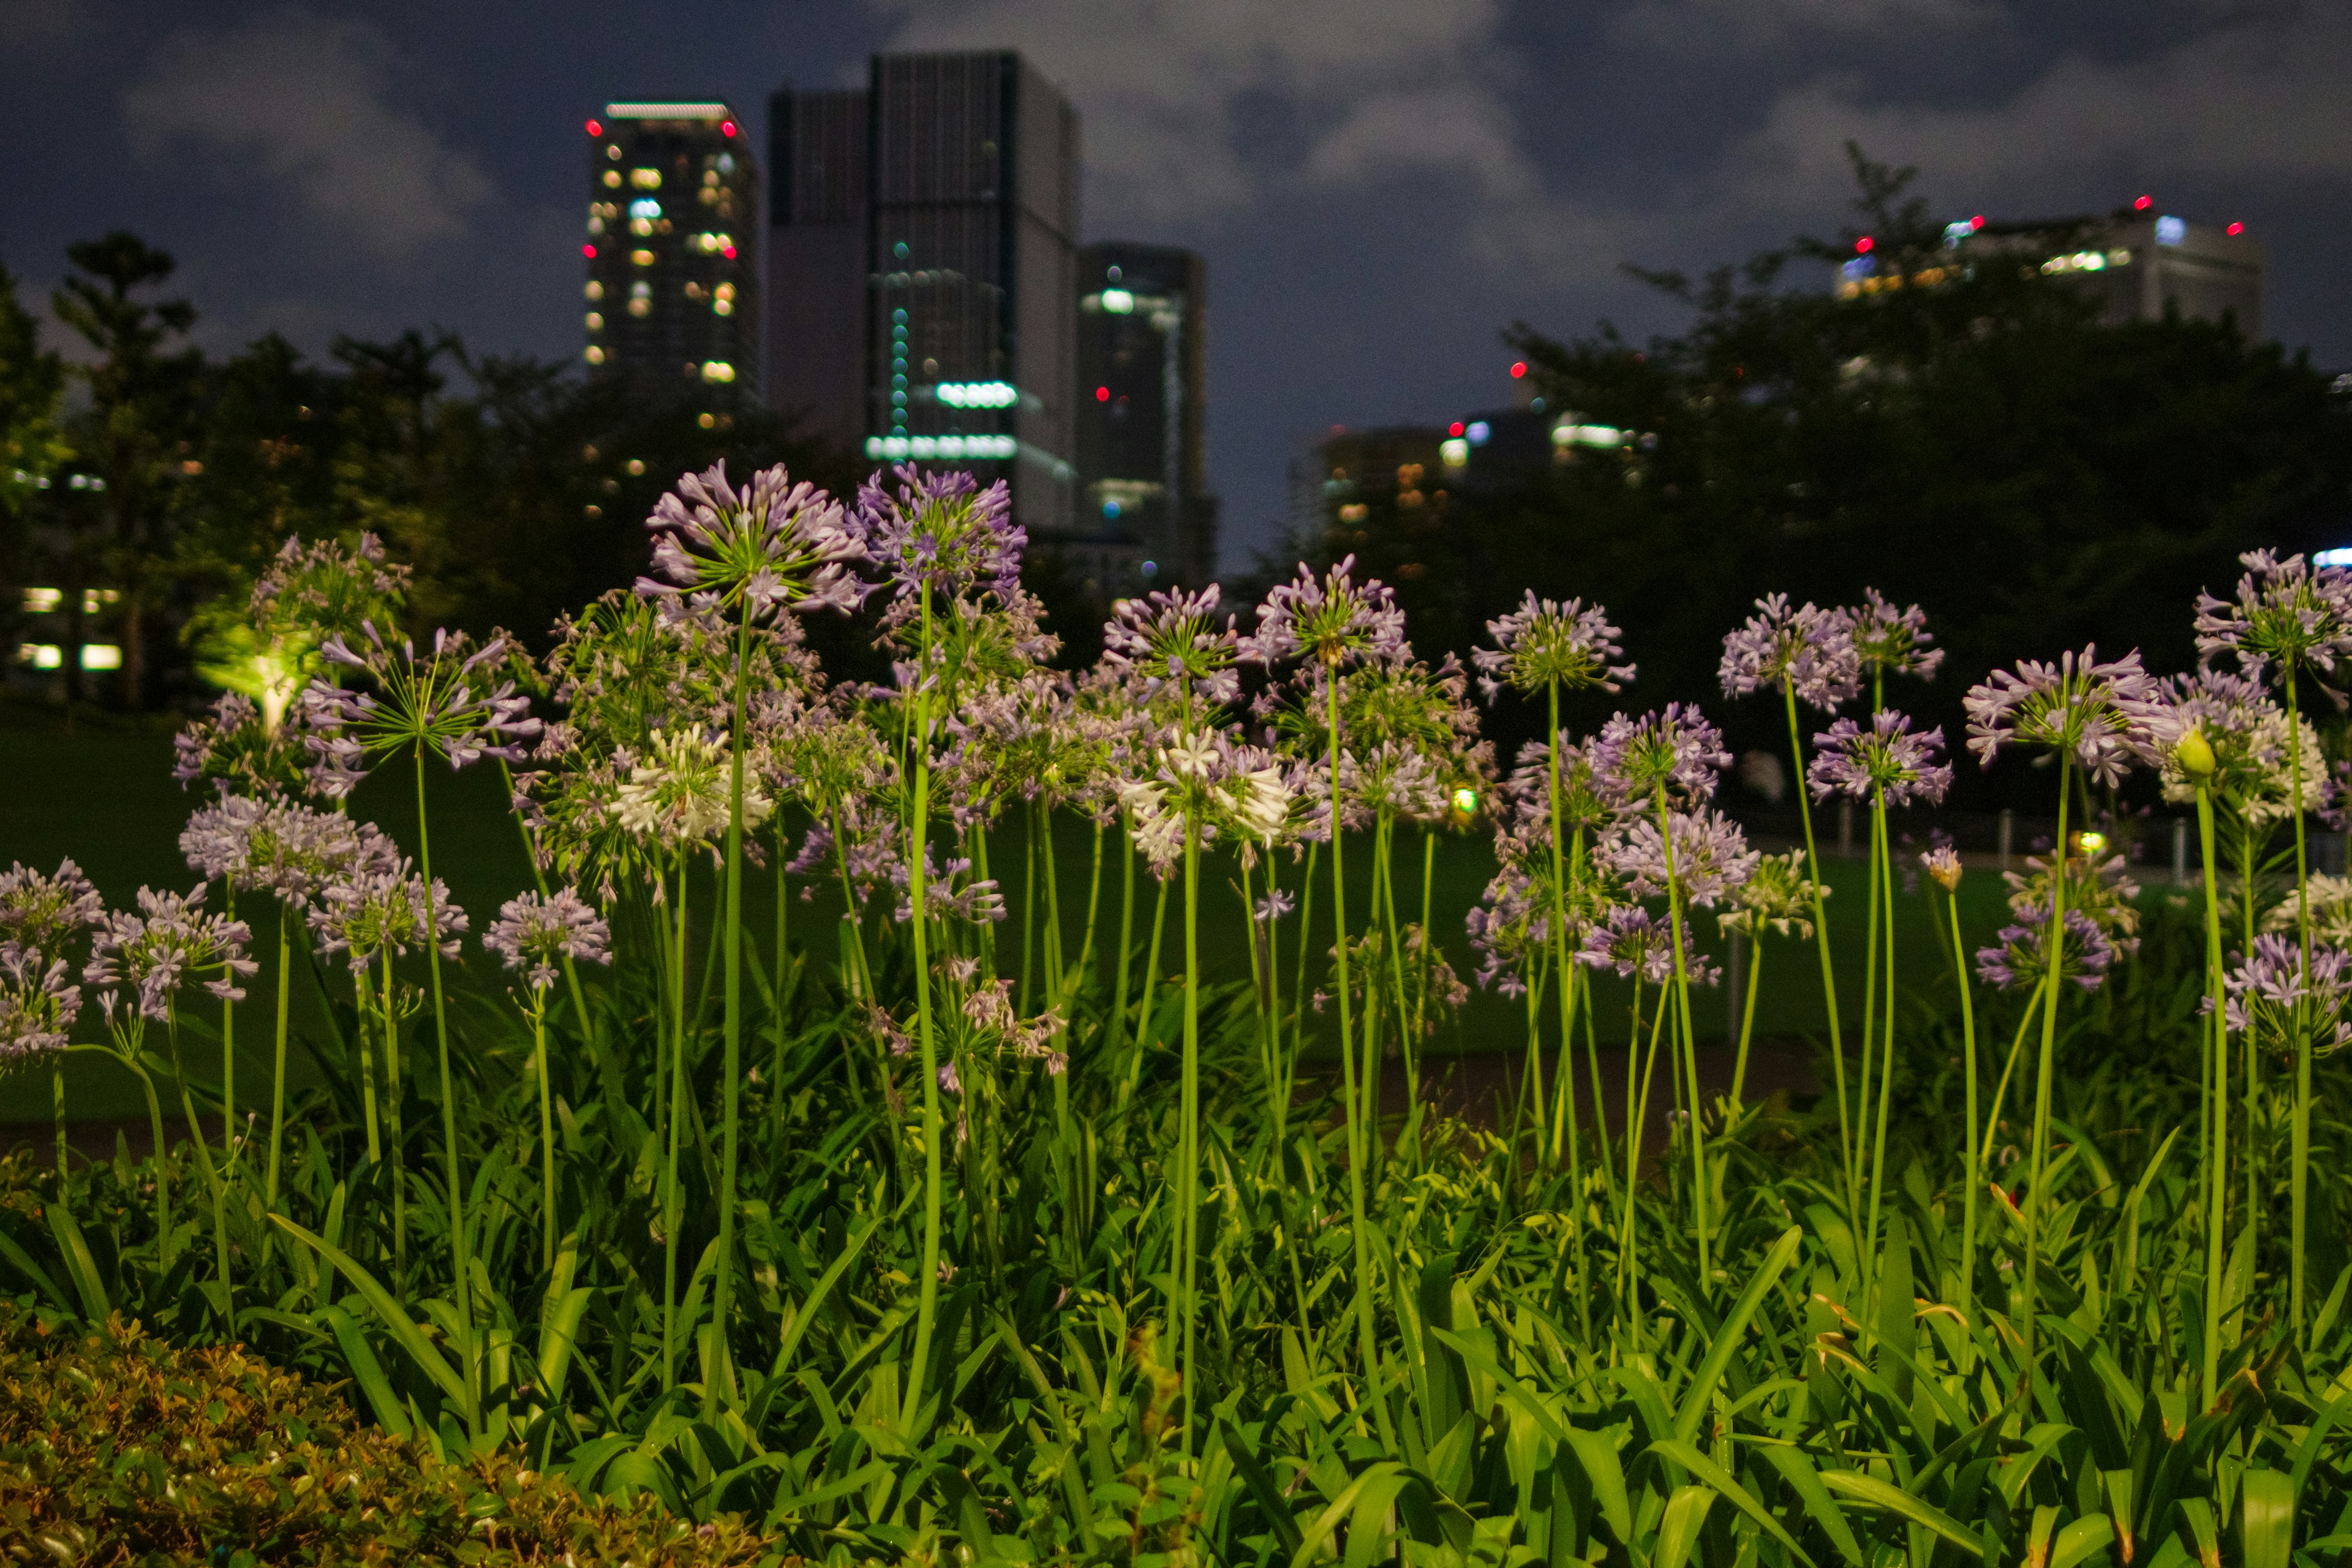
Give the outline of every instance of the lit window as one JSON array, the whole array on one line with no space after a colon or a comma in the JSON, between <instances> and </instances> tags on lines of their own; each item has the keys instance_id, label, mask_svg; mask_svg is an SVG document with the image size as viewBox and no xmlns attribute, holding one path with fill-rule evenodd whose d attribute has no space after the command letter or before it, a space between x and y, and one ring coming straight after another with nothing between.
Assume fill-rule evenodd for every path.
<instances>
[{"instance_id":1,"label":"lit window","mask_svg":"<svg viewBox=\"0 0 2352 1568\"><path fill-rule=\"evenodd\" d=\"M34 615L46 614L56 610L62 602L62 592L57 587L25 587L22 596L23 613Z\"/></svg>"},{"instance_id":2,"label":"lit window","mask_svg":"<svg viewBox=\"0 0 2352 1568\"><path fill-rule=\"evenodd\" d=\"M1134 295L1129 291L1118 289L1108 289L1103 291L1101 297L1101 309L1108 313L1123 314L1131 313L1134 308Z\"/></svg>"},{"instance_id":3,"label":"lit window","mask_svg":"<svg viewBox=\"0 0 2352 1568\"><path fill-rule=\"evenodd\" d=\"M1465 433L1471 446L1484 445L1491 437L1491 428L1486 421L1471 421Z\"/></svg>"},{"instance_id":4,"label":"lit window","mask_svg":"<svg viewBox=\"0 0 2352 1568\"><path fill-rule=\"evenodd\" d=\"M716 420L714 414L704 412L698 416L698 423L700 428L709 429L715 427Z\"/></svg>"},{"instance_id":5,"label":"lit window","mask_svg":"<svg viewBox=\"0 0 2352 1568\"><path fill-rule=\"evenodd\" d=\"M587 330L593 332L602 330L604 324L604 319L601 312L593 310L586 313L585 320Z\"/></svg>"},{"instance_id":6,"label":"lit window","mask_svg":"<svg viewBox=\"0 0 2352 1568\"><path fill-rule=\"evenodd\" d=\"M632 476L642 476L646 471L646 466L644 460L640 458L631 458L626 465L626 471Z\"/></svg>"},{"instance_id":7,"label":"lit window","mask_svg":"<svg viewBox=\"0 0 2352 1568\"><path fill-rule=\"evenodd\" d=\"M587 232L592 235L601 235L605 232L606 226L604 220L601 217L592 217L589 221L587 226Z\"/></svg>"},{"instance_id":8,"label":"lit window","mask_svg":"<svg viewBox=\"0 0 2352 1568\"><path fill-rule=\"evenodd\" d=\"M715 314L722 317L730 316L734 309L733 301L724 299L719 299L714 303L712 308Z\"/></svg>"},{"instance_id":9,"label":"lit window","mask_svg":"<svg viewBox=\"0 0 2352 1568\"><path fill-rule=\"evenodd\" d=\"M701 368L702 378L707 382L717 384L731 383L736 377L735 368L727 362L712 361L704 363Z\"/></svg>"},{"instance_id":10,"label":"lit window","mask_svg":"<svg viewBox=\"0 0 2352 1568\"><path fill-rule=\"evenodd\" d=\"M730 282L721 282L717 286L716 294L719 300L734 300L737 291L735 283Z\"/></svg>"},{"instance_id":11,"label":"lit window","mask_svg":"<svg viewBox=\"0 0 2352 1568\"><path fill-rule=\"evenodd\" d=\"M629 226L632 233L639 237L649 237L655 230L655 220L647 218L633 218L630 222Z\"/></svg>"},{"instance_id":12,"label":"lit window","mask_svg":"<svg viewBox=\"0 0 2352 1568\"><path fill-rule=\"evenodd\" d=\"M605 154L609 160L617 161L623 157L623 149L616 143L608 143L605 148ZM613 183L618 183L616 178Z\"/></svg>"},{"instance_id":13,"label":"lit window","mask_svg":"<svg viewBox=\"0 0 2352 1568\"><path fill-rule=\"evenodd\" d=\"M631 285L631 295L635 298L649 298L651 291L651 284L646 280L637 280Z\"/></svg>"},{"instance_id":14,"label":"lit window","mask_svg":"<svg viewBox=\"0 0 2352 1568\"><path fill-rule=\"evenodd\" d=\"M606 187L617 188L623 184L623 177L618 170L607 170L603 176L603 183Z\"/></svg>"},{"instance_id":15,"label":"lit window","mask_svg":"<svg viewBox=\"0 0 2352 1568\"><path fill-rule=\"evenodd\" d=\"M730 174L734 172L735 161L731 153L721 153L717 165L722 174Z\"/></svg>"},{"instance_id":16,"label":"lit window","mask_svg":"<svg viewBox=\"0 0 2352 1568\"><path fill-rule=\"evenodd\" d=\"M17 655L18 661L37 669L56 669L63 668L62 649L57 645L21 644Z\"/></svg>"},{"instance_id":17,"label":"lit window","mask_svg":"<svg viewBox=\"0 0 2352 1568\"><path fill-rule=\"evenodd\" d=\"M656 257L652 249L635 249L629 254L632 265L639 267L647 267L655 264Z\"/></svg>"},{"instance_id":18,"label":"lit window","mask_svg":"<svg viewBox=\"0 0 2352 1568\"><path fill-rule=\"evenodd\" d=\"M585 352L585 358L588 363L602 365L605 361L605 350L598 345L590 345Z\"/></svg>"},{"instance_id":19,"label":"lit window","mask_svg":"<svg viewBox=\"0 0 2352 1568\"><path fill-rule=\"evenodd\" d=\"M2186 239L2186 223L2181 217L2171 216L2164 216L2158 218L2155 225L2155 238L2158 244L2168 246L2180 246Z\"/></svg>"},{"instance_id":20,"label":"lit window","mask_svg":"<svg viewBox=\"0 0 2352 1568\"><path fill-rule=\"evenodd\" d=\"M1013 406L1020 401L1017 389L1008 382L943 383L934 390L939 401L950 406L975 408L998 408Z\"/></svg>"},{"instance_id":21,"label":"lit window","mask_svg":"<svg viewBox=\"0 0 2352 1568\"><path fill-rule=\"evenodd\" d=\"M649 197L634 199L629 205L629 216L633 218L656 218L661 216L662 210L658 201Z\"/></svg>"},{"instance_id":22,"label":"lit window","mask_svg":"<svg viewBox=\"0 0 2352 1568\"><path fill-rule=\"evenodd\" d=\"M80 668L86 671L110 671L121 668L122 664L122 650L119 646L107 644L87 644L82 647L80 656Z\"/></svg>"},{"instance_id":23,"label":"lit window","mask_svg":"<svg viewBox=\"0 0 2352 1568\"><path fill-rule=\"evenodd\" d=\"M640 167L630 171L630 184L636 188L649 190L657 189L661 185L662 176L658 169Z\"/></svg>"},{"instance_id":24,"label":"lit window","mask_svg":"<svg viewBox=\"0 0 2352 1568\"><path fill-rule=\"evenodd\" d=\"M1365 521L1368 515L1368 507L1362 503L1349 503L1339 507L1338 514L1339 521L1345 522L1360 522Z\"/></svg>"},{"instance_id":25,"label":"lit window","mask_svg":"<svg viewBox=\"0 0 2352 1568\"><path fill-rule=\"evenodd\" d=\"M649 299L638 298L630 300L628 306L629 314L633 317L641 319L649 315L651 309L651 302Z\"/></svg>"},{"instance_id":26,"label":"lit window","mask_svg":"<svg viewBox=\"0 0 2352 1568\"><path fill-rule=\"evenodd\" d=\"M592 300L600 300L604 298L604 289L601 281L591 280L585 287L585 297Z\"/></svg>"}]
</instances>

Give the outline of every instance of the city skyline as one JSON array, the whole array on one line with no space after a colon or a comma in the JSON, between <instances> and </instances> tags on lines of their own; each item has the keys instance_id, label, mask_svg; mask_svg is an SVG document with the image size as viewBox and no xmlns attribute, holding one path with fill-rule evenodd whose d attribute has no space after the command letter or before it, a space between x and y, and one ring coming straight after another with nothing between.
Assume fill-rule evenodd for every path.
<instances>
[{"instance_id":1,"label":"city skyline","mask_svg":"<svg viewBox=\"0 0 2352 1568\"><path fill-rule=\"evenodd\" d=\"M1616 270L1624 259L1696 273L1797 232L1834 233L1849 219L1841 142L1920 166L1938 213L2105 211L2146 190L2168 211L2209 223L2245 222L2268 252L2265 329L2330 366L2352 363L2352 324L2334 304L2352 284L2352 107L2335 85L2352 60L2352 22L2336 13L2092 5L2057 15L1997 5L1752 11L1731 23L1704 4L1649 0L1568 14L1498 3L1349 18L1317 5L1257 14L1076 15L1060 3L698 8L685 27L614 7L224 5L194 21L98 1L71 7L17 3L0 12L0 51L21 84L4 114L22 142L55 152L25 166L0 252L37 302L58 279L63 244L122 226L176 253L207 344L228 351L275 328L316 355L339 331L380 338L419 324L454 327L482 352L569 359L581 349L580 125L609 100L669 89L722 99L752 115L782 77L825 89L853 85L877 49L1017 47L1072 96L1088 128L1085 237L1114 235L1200 250L1218 267L1210 485L1224 498L1225 561L1244 564L1282 519L1286 458L1299 431L1429 420L1499 403L1511 321L1572 335L1606 315L1636 337L1680 324L1684 312Z\"/></svg>"}]
</instances>

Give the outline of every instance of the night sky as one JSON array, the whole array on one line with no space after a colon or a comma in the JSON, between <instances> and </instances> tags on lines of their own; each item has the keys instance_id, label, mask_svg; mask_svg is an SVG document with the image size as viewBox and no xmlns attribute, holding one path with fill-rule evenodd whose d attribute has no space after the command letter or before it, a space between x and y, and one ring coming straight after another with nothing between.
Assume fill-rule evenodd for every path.
<instances>
[{"instance_id":1,"label":"night sky","mask_svg":"<svg viewBox=\"0 0 2352 1568\"><path fill-rule=\"evenodd\" d=\"M426 323L457 329L476 350L570 358L579 353L583 121L610 97L723 97L746 115L761 150L771 89L856 83L874 49L1017 47L1078 104L1087 151L1082 237L1182 243L1210 258L1212 479L1224 497L1229 567L1277 537L1286 458L1301 437L1333 425L1446 419L1509 400L1501 329L1517 318L1564 336L1608 317L1638 334L1676 326L1677 310L1620 274L1621 261L1695 272L1800 232L1832 233L1847 222L1846 137L1883 160L1917 163L1939 215L2045 216L2110 209L2148 191L2160 209L2214 223L2242 219L2267 248L2266 328L2326 366L2352 366L2352 9L2339 5L2164 0L2036 5L1982 0L1642 0L1612 5L1420 0L880 0L712 5L409 0L396 6L0 0L0 128L10 149L0 258L45 302L68 242L123 226L176 254L208 348L226 352L272 328L317 353L340 331L370 337Z\"/></svg>"}]
</instances>

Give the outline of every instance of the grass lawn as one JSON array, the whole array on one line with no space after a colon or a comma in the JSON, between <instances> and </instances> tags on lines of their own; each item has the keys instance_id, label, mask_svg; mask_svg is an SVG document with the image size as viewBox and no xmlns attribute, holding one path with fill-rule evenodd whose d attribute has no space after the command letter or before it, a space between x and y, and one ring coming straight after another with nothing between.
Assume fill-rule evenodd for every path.
<instances>
[{"instance_id":1,"label":"grass lawn","mask_svg":"<svg viewBox=\"0 0 2352 1568\"><path fill-rule=\"evenodd\" d=\"M70 854L112 904L128 905L142 884L183 889L194 879L176 847L179 831L200 799L172 780L169 731L0 727L0 776L11 781L0 827L0 864L18 860L46 871ZM456 773L436 762L425 768L435 866L479 934L505 899L532 886L528 861L493 763ZM1759 1037L1816 1035L1824 1023L1817 961L1808 946L1768 936L1756 1029ZM1457 970L1468 980L1476 968L1460 923L1495 868L1486 836L1444 834L1434 857L1433 921ZM265 898L246 907L262 970L239 1016L238 1098L247 1106L267 1092L270 1043L265 997L275 994L276 910ZM1246 975L1235 866L1214 856L1203 863L1203 969L1218 978ZM1433 1055L1522 1048L1525 1038L1524 1005L1473 988L1471 1001L1430 1045ZM1856 1014L1864 957L1864 863L1830 862L1832 949ZM74 1056L67 1069L68 1109L78 1119L142 1116L144 1103L131 1077L93 1055ZM413 853L417 846L414 771L404 763L370 778L352 804ZM1897 893L1906 985L1948 987L1948 963L1927 967L1937 946L1926 895ZM1074 954L1086 906L1092 837L1088 824L1069 818L1055 830L1064 916ZM1017 825L997 834L991 856L1012 912L997 934L1001 964L1017 967L1022 922L1022 830ZM1961 889L1962 918L1971 948L2006 921L2000 877L1986 866L1972 868ZM51 1091L45 1073L0 1079L0 1123L47 1121ZM831 942L838 900L821 886L813 900L792 900L792 941ZM1409 830L1398 838L1399 919L1419 918L1422 845ZM763 949L772 933L772 873L754 869L746 893L747 932ZM1117 942L1120 890L1114 837L1099 891L1098 952ZM1731 996L1717 989L1695 995L1695 1026L1702 1037L1738 1026ZM1367 910L1371 853L1360 837L1348 842L1350 916L1360 923ZM1627 988L1610 979L1596 993L1596 1016L1605 1041L1621 1032ZM504 981L470 941L461 984L494 1001ZM297 1035L320 1028L321 1017L298 957L293 1018ZM1172 901L1161 956L1163 973L1181 967L1181 889ZM1330 942L1328 869L1318 868L1315 941L1327 951ZM1155 883L1139 876L1137 942L1149 933ZM206 1076L218 1069L216 1035L196 1039L187 1045ZM1296 920L1283 930L1283 984L1287 994L1296 956ZM1695 932L1702 947L1722 953L1711 918L1701 917ZM97 1038L95 997L86 1008L79 1037ZM1284 858L1283 885L1296 891L1302 870Z\"/></svg>"}]
</instances>

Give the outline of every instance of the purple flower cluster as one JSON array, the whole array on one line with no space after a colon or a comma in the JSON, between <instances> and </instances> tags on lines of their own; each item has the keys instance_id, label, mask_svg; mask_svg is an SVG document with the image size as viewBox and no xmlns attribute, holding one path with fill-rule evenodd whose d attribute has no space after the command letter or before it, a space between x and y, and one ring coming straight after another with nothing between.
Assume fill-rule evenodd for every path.
<instances>
[{"instance_id":1,"label":"purple flower cluster","mask_svg":"<svg viewBox=\"0 0 2352 1568\"><path fill-rule=\"evenodd\" d=\"M385 863L397 857L391 841L372 825L358 823L342 814L313 810L296 802L224 795L212 805L194 812L179 840L191 867L210 880L225 880L232 889L265 889L291 903L305 902L330 883L348 877L364 866Z\"/></svg>"},{"instance_id":2,"label":"purple flower cluster","mask_svg":"<svg viewBox=\"0 0 2352 1568\"><path fill-rule=\"evenodd\" d=\"M1862 668L1847 616L1834 609L1823 610L1810 603L1794 608L1785 595L1772 594L1755 601L1759 613L1726 637L1718 674L1726 696L1748 695L1769 688L1792 691L1799 701L1829 712L1858 694Z\"/></svg>"},{"instance_id":3,"label":"purple flower cluster","mask_svg":"<svg viewBox=\"0 0 2352 1568\"><path fill-rule=\"evenodd\" d=\"M1882 796L1888 806L1940 804L1953 781L1950 765L1935 761L1945 746L1940 728L1913 733L1908 717L1891 710L1880 710L1865 728L1842 717L1828 731L1813 737L1818 752L1807 779L1815 800L1827 800L1832 794L1843 794L1864 802Z\"/></svg>"},{"instance_id":4,"label":"purple flower cluster","mask_svg":"<svg viewBox=\"0 0 2352 1568\"><path fill-rule=\"evenodd\" d=\"M54 876L45 876L16 863L0 876L0 1072L13 1065L63 1050L81 1004L80 988L69 983L72 965L60 951L81 932L100 924L105 917L102 900L70 858L62 861Z\"/></svg>"},{"instance_id":5,"label":"purple flower cluster","mask_svg":"<svg viewBox=\"0 0 2352 1568\"><path fill-rule=\"evenodd\" d=\"M572 889L565 887L550 895L527 893L508 900L483 937L485 949L500 956L508 968L525 972L525 981L534 994L542 994L553 985L559 962L609 963L611 931L606 921Z\"/></svg>"},{"instance_id":6,"label":"purple flower cluster","mask_svg":"<svg viewBox=\"0 0 2352 1568\"><path fill-rule=\"evenodd\" d=\"M922 473L909 464L895 468L896 491L887 490L878 473L861 487L852 524L865 553L894 585L896 599L916 610L926 588L937 600L977 593L1008 600L1016 593L1025 531L1012 521L1010 490L1001 480L982 490L970 473L961 471Z\"/></svg>"},{"instance_id":7,"label":"purple flower cluster","mask_svg":"<svg viewBox=\"0 0 2352 1568\"><path fill-rule=\"evenodd\" d=\"M1709 908L1736 892L1754 875L1761 857L1749 847L1739 826L1710 806L1668 813L1664 834L1654 816L1633 816L1596 847L1595 858L1603 868L1624 881L1631 897L1640 899L1664 895L1672 887L1682 906Z\"/></svg>"},{"instance_id":8,"label":"purple flower cluster","mask_svg":"<svg viewBox=\"0 0 2352 1568\"><path fill-rule=\"evenodd\" d=\"M1638 905L1621 905L1610 909L1604 918L1593 927L1573 956L1591 968L1611 970L1621 977L1634 977L1654 984L1664 984L1674 973L1675 933L1672 925ZM1692 983L1715 984L1720 972L1694 950L1686 925L1683 932L1686 971Z\"/></svg>"},{"instance_id":9,"label":"purple flower cluster","mask_svg":"<svg viewBox=\"0 0 2352 1568\"><path fill-rule=\"evenodd\" d=\"M866 592L849 569L868 557L866 544L845 522L842 506L813 483L793 481L782 464L760 471L740 490L730 485L723 460L700 475L683 475L674 490L663 496L646 523L656 534L652 576L639 580L637 592L650 598L709 606L757 620L781 610L804 611L828 607L846 614L858 608Z\"/></svg>"},{"instance_id":10,"label":"purple flower cluster","mask_svg":"<svg viewBox=\"0 0 2352 1568\"><path fill-rule=\"evenodd\" d=\"M2229 1030L2243 1034L2267 1010L2283 1033L2294 1015L2307 1015L2326 1035L2326 1048L2339 1048L2352 1040L2352 1025L2341 1017L2347 997L2352 997L2352 955L2334 946L2315 946L2307 971L2303 963L2299 944L2292 934L2257 935L2252 955L2241 954L2224 976L2225 1020Z\"/></svg>"},{"instance_id":11,"label":"purple flower cluster","mask_svg":"<svg viewBox=\"0 0 2352 1568\"><path fill-rule=\"evenodd\" d=\"M1496 647L1474 650L1472 658L1481 675L1480 687L1490 702L1504 686L1529 693L1556 687L1572 689L1597 689L1615 693L1636 675L1635 666L1613 662L1622 658L1621 632L1608 620L1603 607L1574 599L1562 603L1540 598L1530 589L1519 608L1486 624Z\"/></svg>"},{"instance_id":12,"label":"purple flower cluster","mask_svg":"<svg viewBox=\"0 0 2352 1568\"><path fill-rule=\"evenodd\" d=\"M2050 969L2047 952L2051 921L2049 903L2027 901L2015 909L2016 922L1996 932L1997 945L1977 950L1976 958L1979 977L1987 983L2005 988L2039 984ZM2067 909L2058 965L2058 975L2087 991L2097 990L2116 955L2116 948L2101 924L2084 910Z\"/></svg>"},{"instance_id":13,"label":"purple flower cluster","mask_svg":"<svg viewBox=\"0 0 2352 1568\"><path fill-rule=\"evenodd\" d=\"M1231 615L1217 625L1220 589L1213 584L1196 594L1180 590L1118 600L1104 628L1103 663L1135 682L1146 701L1167 689L1181 700L1196 699L1219 707L1238 700L1240 683L1233 667L1240 644Z\"/></svg>"},{"instance_id":14,"label":"purple flower cluster","mask_svg":"<svg viewBox=\"0 0 2352 1568\"><path fill-rule=\"evenodd\" d=\"M2200 656L2208 664L2224 653L2233 656L2245 675L2259 681L2273 663L2289 672L2305 666L2330 674L2352 654L2352 573L2336 566L2313 571L2300 553L2281 559L2269 551L2254 551L2239 557L2246 568L2232 600L2221 600L2209 593L2199 595L2195 629Z\"/></svg>"},{"instance_id":15,"label":"purple flower cluster","mask_svg":"<svg viewBox=\"0 0 2352 1568\"><path fill-rule=\"evenodd\" d=\"M83 972L83 983L101 992L101 1002L110 1017L117 1009L116 994L126 987L134 994L136 1013L144 1019L169 1020L173 997L192 975L217 970L218 977L203 983L205 989L222 1001L242 1001L245 992L236 982L255 973L258 965L244 955L251 938L247 925L204 910L206 884L200 883L184 896L142 888L137 895L137 912L111 911L99 922L91 957Z\"/></svg>"},{"instance_id":16,"label":"purple flower cluster","mask_svg":"<svg viewBox=\"0 0 2352 1568\"><path fill-rule=\"evenodd\" d=\"M1612 718L1591 743L1588 752L1597 787L1602 797L1636 809L1645 807L1661 789L1689 805L1711 800L1721 771L1733 762L1723 744L1721 733L1692 705L1671 703L1633 721L1621 713Z\"/></svg>"},{"instance_id":17,"label":"purple flower cluster","mask_svg":"<svg viewBox=\"0 0 2352 1568\"><path fill-rule=\"evenodd\" d=\"M2119 783L2126 768L2147 751L2151 725L2160 718L2160 687L2143 668L2137 650L2112 661L2101 662L2092 646L2079 655L2069 652L2056 664L2021 660L2015 672L1996 669L1987 682L1971 688L1963 700L1969 717L1969 746L1989 768L2004 744L2032 744L2068 753L2093 777L2109 785Z\"/></svg>"},{"instance_id":18,"label":"purple flower cluster","mask_svg":"<svg viewBox=\"0 0 2352 1568\"><path fill-rule=\"evenodd\" d=\"M361 974L379 957L388 961L435 941L443 957L456 959L460 950L459 939L468 928L468 916L450 900L446 888L436 877L428 888L407 859L383 856L324 889L307 912L322 953L342 952L352 973Z\"/></svg>"},{"instance_id":19,"label":"purple flower cluster","mask_svg":"<svg viewBox=\"0 0 2352 1568\"><path fill-rule=\"evenodd\" d=\"M1947 653L1933 647L1934 637L1927 632L1925 613L1916 604L1898 610L1874 588L1866 588L1864 604L1841 612L1863 673L1874 679L1889 674L1911 675L1932 680Z\"/></svg>"},{"instance_id":20,"label":"purple flower cluster","mask_svg":"<svg viewBox=\"0 0 2352 1568\"><path fill-rule=\"evenodd\" d=\"M316 681L306 690L301 713L316 763L312 771L313 788L331 798L345 798L363 776L368 760L411 744L444 756L454 769L490 756L517 762L528 755L521 742L540 735L543 727L510 679L489 683L510 651L507 638L495 635L477 649L464 633L436 630L430 652L421 658L409 638L392 646L370 622L357 648L341 637L331 638L321 649L326 658L367 675L375 690L359 690Z\"/></svg>"},{"instance_id":21,"label":"purple flower cluster","mask_svg":"<svg viewBox=\"0 0 2352 1568\"><path fill-rule=\"evenodd\" d=\"M1315 668L1332 672L1356 663L1399 661L1411 655L1403 637L1404 616L1391 590L1374 579L1360 586L1353 580L1355 559L1352 553L1319 576L1302 563L1294 580L1275 586L1259 607L1255 629L1240 642L1241 657L1269 666L1293 658L1307 660Z\"/></svg>"},{"instance_id":22,"label":"purple flower cluster","mask_svg":"<svg viewBox=\"0 0 2352 1568\"><path fill-rule=\"evenodd\" d=\"M257 705L240 694L227 693L215 701L205 716L189 722L175 735L173 776L185 787L201 780L214 781L219 788L262 795L284 795L307 788L304 748L291 726L269 727Z\"/></svg>"}]
</instances>

